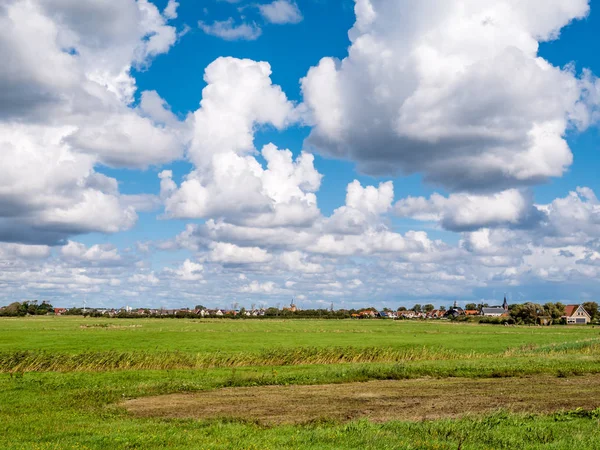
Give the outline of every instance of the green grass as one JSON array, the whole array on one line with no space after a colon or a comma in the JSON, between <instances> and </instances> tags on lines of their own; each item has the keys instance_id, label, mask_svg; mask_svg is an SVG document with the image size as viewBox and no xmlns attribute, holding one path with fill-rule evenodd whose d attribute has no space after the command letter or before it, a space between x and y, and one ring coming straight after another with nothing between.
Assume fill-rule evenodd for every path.
<instances>
[{"instance_id":1,"label":"green grass","mask_svg":"<svg viewBox=\"0 0 600 450\"><path fill-rule=\"evenodd\" d=\"M441 348L461 353L495 354L525 345L547 345L578 341L600 336L600 327L505 327L490 325L462 324L434 321L428 322L365 320L208 320L160 319L113 319L45 316L13 319L0 319L0 351L25 350L70 353L89 351L138 351L225 352L258 352L276 347L286 348L307 347L356 347L412 348L416 346L437 349Z\"/></svg>"},{"instance_id":2,"label":"green grass","mask_svg":"<svg viewBox=\"0 0 600 450\"><path fill-rule=\"evenodd\" d=\"M344 423L317 421L311 425L265 427L252 423L225 419L208 421L134 418L117 405L122 399L179 392L193 392L233 386L340 383L378 379L533 376L540 374L567 376L600 373L600 327L506 327L429 322L355 321L331 321L127 320L60 317L39 317L18 319L0 319L0 373L0 408L0 448L12 449L219 448L284 448L513 449L596 449L600 440L600 413L579 411L566 414L540 415L518 415L499 412L490 416L426 422L393 422L381 424L359 421Z\"/></svg>"}]
</instances>

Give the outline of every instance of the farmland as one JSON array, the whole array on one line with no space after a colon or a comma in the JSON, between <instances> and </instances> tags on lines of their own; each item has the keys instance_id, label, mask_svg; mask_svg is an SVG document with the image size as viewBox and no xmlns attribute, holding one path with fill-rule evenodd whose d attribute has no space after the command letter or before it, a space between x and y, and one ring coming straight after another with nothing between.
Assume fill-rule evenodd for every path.
<instances>
[{"instance_id":1,"label":"farmland","mask_svg":"<svg viewBox=\"0 0 600 450\"><path fill-rule=\"evenodd\" d=\"M353 320L262 320L112 319L51 316L0 320L0 448L101 448L436 448L440 449L519 448L594 448L599 440L600 390L600 327L508 327L440 322Z\"/></svg>"}]
</instances>

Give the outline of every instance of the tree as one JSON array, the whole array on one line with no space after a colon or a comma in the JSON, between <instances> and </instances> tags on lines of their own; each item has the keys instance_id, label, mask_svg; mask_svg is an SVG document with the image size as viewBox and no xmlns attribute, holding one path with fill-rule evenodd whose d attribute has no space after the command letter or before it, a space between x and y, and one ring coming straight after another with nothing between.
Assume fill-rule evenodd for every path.
<instances>
[{"instance_id":1,"label":"tree","mask_svg":"<svg viewBox=\"0 0 600 450\"><path fill-rule=\"evenodd\" d=\"M424 311L426 312L430 312L434 310L435 308L436 307L432 304L426 304L424 307Z\"/></svg>"},{"instance_id":2,"label":"tree","mask_svg":"<svg viewBox=\"0 0 600 450\"><path fill-rule=\"evenodd\" d=\"M478 309L476 304L474 303L469 303L465 305L465 309L468 310L474 310Z\"/></svg>"},{"instance_id":3,"label":"tree","mask_svg":"<svg viewBox=\"0 0 600 450\"><path fill-rule=\"evenodd\" d=\"M402 312L408 311L407 310L407 308L403 306L402 306L398 308L397 311Z\"/></svg>"},{"instance_id":4,"label":"tree","mask_svg":"<svg viewBox=\"0 0 600 450\"><path fill-rule=\"evenodd\" d=\"M440 306L440 311L444 312L446 311L446 307L444 306Z\"/></svg>"},{"instance_id":5,"label":"tree","mask_svg":"<svg viewBox=\"0 0 600 450\"><path fill-rule=\"evenodd\" d=\"M543 306L545 314L553 319L560 319L565 313L565 308L563 304L559 302L557 303L552 303L551 302L544 304L544 306Z\"/></svg>"},{"instance_id":6,"label":"tree","mask_svg":"<svg viewBox=\"0 0 600 450\"><path fill-rule=\"evenodd\" d=\"M584 302L582 306L588 313L591 317L592 321L599 317L599 307L597 302Z\"/></svg>"},{"instance_id":7,"label":"tree","mask_svg":"<svg viewBox=\"0 0 600 450\"><path fill-rule=\"evenodd\" d=\"M418 313L422 311L422 308L420 304L415 304L412 309L412 311L416 312Z\"/></svg>"},{"instance_id":8,"label":"tree","mask_svg":"<svg viewBox=\"0 0 600 450\"><path fill-rule=\"evenodd\" d=\"M13 302L7 306L0 308L0 316L22 316L26 315L26 310L23 310L22 305L20 302Z\"/></svg>"},{"instance_id":9,"label":"tree","mask_svg":"<svg viewBox=\"0 0 600 450\"><path fill-rule=\"evenodd\" d=\"M202 305L200 304L198 305L197 305L193 308L196 310L203 310L207 309Z\"/></svg>"},{"instance_id":10,"label":"tree","mask_svg":"<svg viewBox=\"0 0 600 450\"><path fill-rule=\"evenodd\" d=\"M513 319L518 323L533 324L537 323L538 317L545 316L545 309L540 305L529 302L521 305L516 305L511 309L510 314Z\"/></svg>"}]
</instances>

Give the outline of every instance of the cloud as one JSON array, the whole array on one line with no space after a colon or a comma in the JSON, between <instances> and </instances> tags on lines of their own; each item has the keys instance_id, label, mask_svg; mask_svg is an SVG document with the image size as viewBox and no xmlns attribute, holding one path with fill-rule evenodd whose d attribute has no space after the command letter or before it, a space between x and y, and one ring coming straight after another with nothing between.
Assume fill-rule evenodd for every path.
<instances>
[{"instance_id":1,"label":"cloud","mask_svg":"<svg viewBox=\"0 0 600 450\"><path fill-rule=\"evenodd\" d=\"M547 245L551 246L574 245L591 245L600 239L600 204L593 190L587 187L579 187L574 191L570 192L566 197L553 200L550 204L542 205L537 205L538 209L545 213L547 217L537 235L537 239Z\"/></svg>"},{"instance_id":2,"label":"cloud","mask_svg":"<svg viewBox=\"0 0 600 450\"><path fill-rule=\"evenodd\" d=\"M161 192L167 217L188 218L221 217L232 223L262 227L285 226L307 226L319 216L315 192L319 189L322 176L315 170L313 156L304 152L295 158L290 150L280 150L273 144L265 145L260 153L266 162L266 168L255 158L254 135L258 127L270 126L281 130L299 119L295 106L289 101L279 86L273 85L270 77L271 69L268 63L230 58L219 58L207 67L204 77L207 85L204 89L200 108L192 116L193 135L187 155L195 167L178 187L169 171L160 172Z\"/></svg>"},{"instance_id":3,"label":"cloud","mask_svg":"<svg viewBox=\"0 0 600 450\"><path fill-rule=\"evenodd\" d=\"M211 156L217 153L233 152L239 155L251 154L255 151L253 140L256 129L266 127L273 127L278 130L282 130L299 119L293 103L289 101L280 87L271 83L271 67L268 63L228 57L219 57L205 69L204 80L207 84L203 91L199 109L193 113L193 137L189 151L190 160L198 167L211 162Z\"/></svg>"},{"instance_id":4,"label":"cloud","mask_svg":"<svg viewBox=\"0 0 600 450\"><path fill-rule=\"evenodd\" d=\"M211 251L208 257L210 261L228 265L239 265L261 263L269 262L273 257L266 251L257 247L240 247L231 243L217 242L211 245Z\"/></svg>"},{"instance_id":5,"label":"cloud","mask_svg":"<svg viewBox=\"0 0 600 450\"><path fill-rule=\"evenodd\" d=\"M452 194L448 197L444 197L438 194L434 194L428 199L421 197L409 197L396 202L394 209L397 216L404 217L409 217L419 220L439 222L444 228L454 231L460 231L473 230L486 227L504 226L519 227L535 227L543 218L544 214L534 207L531 195L515 189L510 189L496 194L486 195L460 194Z\"/></svg>"},{"instance_id":6,"label":"cloud","mask_svg":"<svg viewBox=\"0 0 600 450\"><path fill-rule=\"evenodd\" d=\"M314 263L307 261L307 255L301 252L297 251L291 252L285 252L280 255L280 259L287 269L293 272L314 273L321 273L324 269L321 264Z\"/></svg>"},{"instance_id":7,"label":"cloud","mask_svg":"<svg viewBox=\"0 0 600 450\"><path fill-rule=\"evenodd\" d=\"M95 169L98 164L141 168L172 161L180 157L186 144L185 125L176 121L167 127L142 110L131 106L136 89L131 68L145 69L156 56L168 52L177 39L177 30L167 23L169 18L146 0L126 0L108 3L97 0L34 0L10 2L0 7L0 52L12 62L0 68L0 145L3 161L0 170L0 241L48 244L64 243L70 236L90 232L112 233L131 228L137 221L136 209L142 202L142 197L121 197L117 180L97 173Z\"/></svg>"},{"instance_id":8,"label":"cloud","mask_svg":"<svg viewBox=\"0 0 600 450\"><path fill-rule=\"evenodd\" d=\"M346 205L336 209L331 217L325 221L324 229L329 232L345 234L360 234L366 231L370 227L377 225L381 220L379 216L389 211L392 205L394 195L393 182L380 183L379 187L370 186L364 187L356 180L355 180L347 186Z\"/></svg>"},{"instance_id":9,"label":"cloud","mask_svg":"<svg viewBox=\"0 0 600 450\"><path fill-rule=\"evenodd\" d=\"M163 15L168 19L176 19L178 15L177 12L179 5L178 1L174 0L169 0L169 1L163 12Z\"/></svg>"},{"instance_id":10,"label":"cloud","mask_svg":"<svg viewBox=\"0 0 600 450\"><path fill-rule=\"evenodd\" d=\"M254 294L259 293L264 293L269 294L273 292L275 288L275 282L268 282L260 283L255 280L249 284L241 287L239 291L243 293L250 293Z\"/></svg>"},{"instance_id":11,"label":"cloud","mask_svg":"<svg viewBox=\"0 0 600 450\"><path fill-rule=\"evenodd\" d=\"M233 18L222 21L216 21L211 24L208 24L202 21L198 21L198 26L204 33L224 39L233 41L236 40L256 40L262 34L262 30L255 24L242 23L238 25L236 25Z\"/></svg>"},{"instance_id":12,"label":"cloud","mask_svg":"<svg viewBox=\"0 0 600 450\"><path fill-rule=\"evenodd\" d=\"M84 244L72 241L70 241L60 249L61 255L66 258L76 261L99 262L117 262L122 260L116 248L109 244L103 245L94 245L88 248Z\"/></svg>"},{"instance_id":13,"label":"cloud","mask_svg":"<svg viewBox=\"0 0 600 450\"><path fill-rule=\"evenodd\" d=\"M68 127L59 128L33 125L0 124L0 146L2 153L3 163L0 167L0 239L18 242L53 244L71 235L94 231L112 233L132 227L138 218L135 209L121 198L116 180L93 171L94 157L75 154L63 141L68 132Z\"/></svg>"},{"instance_id":14,"label":"cloud","mask_svg":"<svg viewBox=\"0 0 600 450\"><path fill-rule=\"evenodd\" d=\"M180 280L185 281L202 281L204 276L203 273L205 267L201 264L195 263L187 258L181 265L180 267L175 270L171 269L167 269L167 272L171 273Z\"/></svg>"},{"instance_id":15,"label":"cloud","mask_svg":"<svg viewBox=\"0 0 600 450\"><path fill-rule=\"evenodd\" d=\"M28 245L8 243L0 243L0 260L17 260L22 259L26 260L37 259L45 259L49 257L51 253L51 248L44 245Z\"/></svg>"},{"instance_id":16,"label":"cloud","mask_svg":"<svg viewBox=\"0 0 600 450\"><path fill-rule=\"evenodd\" d=\"M100 156L100 160L105 164L113 167L146 168L151 165L160 165L181 158L183 154L184 142L176 129L167 128L153 123L150 119L139 116L136 112L127 111L121 114L109 115L100 123L81 128L65 138L66 142L79 151Z\"/></svg>"},{"instance_id":17,"label":"cloud","mask_svg":"<svg viewBox=\"0 0 600 450\"><path fill-rule=\"evenodd\" d=\"M266 21L275 24L289 24L287 23L295 24L300 22L303 20L303 16L295 2L286 0L277 0L270 3L257 6L260 12Z\"/></svg>"},{"instance_id":18,"label":"cloud","mask_svg":"<svg viewBox=\"0 0 600 450\"><path fill-rule=\"evenodd\" d=\"M290 151L277 149L274 145L266 145L261 153L267 162L267 169L263 168L253 156L241 157L232 152L214 155L211 166L202 171L198 170L188 175L179 188L173 181L171 172L165 171L161 173L161 195L164 199L166 212L171 217L199 218L222 217L232 223L245 224L253 226L301 226L309 224L319 216L316 197L314 193L320 185L321 175L314 169L312 155L302 154L294 161Z\"/></svg>"},{"instance_id":19,"label":"cloud","mask_svg":"<svg viewBox=\"0 0 600 450\"><path fill-rule=\"evenodd\" d=\"M136 273L129 277L127 281L130 283L141 285L147 285L154 286L159 285L160 279L155 276L154 272L147 273Z\"/></svg>"},{"instance_id":20,"label":"cloud","mask_svg":"<svg viewBox=\"0 0 600 450\"><path fill-rule=\"evenodd\" d=\"M564 137L570 126L584 127L591 122L589 104L597 89L597 79L589 74L578 79L572 67L557 68L538 56L538 42L555 39L564 25L589 14L588 0L560 0L516 3L508 0L460 3L435 0L411 3L388 0L356 0L356 22L349 33L352 43L347 57L341 61L326 57L301 80L304 100L311 113L314 127L306 143L309 147L330 156L354 160L361 170L371 174L422 173L426 180L454 190L495 191L536 183L562 175L572 162L572 155Z\"/></svg>"}]
</instances>

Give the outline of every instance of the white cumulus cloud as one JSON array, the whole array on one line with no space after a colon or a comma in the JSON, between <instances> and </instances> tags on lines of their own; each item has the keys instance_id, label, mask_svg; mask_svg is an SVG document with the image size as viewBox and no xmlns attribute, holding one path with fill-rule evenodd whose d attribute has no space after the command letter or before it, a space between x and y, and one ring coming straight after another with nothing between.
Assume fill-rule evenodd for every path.
<instances>
[{"instance_id":1,"label":"white cumulus cloud","mask_svg":"<svg viewBox=\"0 0 600 450\"><path fill-rule=\"evenodd\" d=\"M290 23L293 24L301 22L303 20L303 16L295 2L287 0L276 0L271 3L260 5L258 7L261 14L268 22L275 24L286 24Z\"/></svg>"},{"instance_id":2,"label":"white cumulus cloud","mask_svg":"<svg viewBox=\"0 0 600 450\"><path fill-rule=\"evenodd\" d=\"M442 0L403 2L392 0L356 0L356 23L349 33L352 43L347 57L341 61L325 58L302 79L303 99L311 111L314 127L307 144L323 153L356 161L362 170L373 174L422 173L427 180L455 190L499 190L539 182L549 177L561 176L572 162L572 155L564 136L570 126L584 126L590 121L588 103L597 84L595 77L578 78L571 67L559 68L538 56L538 42L556 38L564 25L589 14L588 0L519 1L495 0L453 2Z\"/></svg>"}]
</instances>

